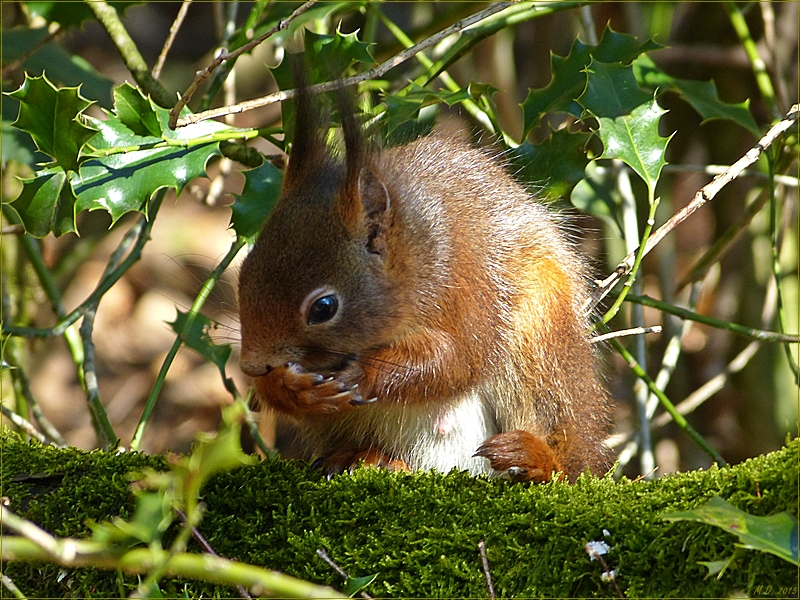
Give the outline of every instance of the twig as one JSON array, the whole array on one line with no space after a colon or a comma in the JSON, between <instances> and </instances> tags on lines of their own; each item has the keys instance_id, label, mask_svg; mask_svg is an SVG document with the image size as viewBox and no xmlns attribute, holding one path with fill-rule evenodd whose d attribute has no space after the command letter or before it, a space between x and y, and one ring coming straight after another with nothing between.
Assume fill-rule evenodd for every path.
<instances>
[{"instance_id":1,"label":"twig","mask_svg":"<svg viewBox=\"0 0 800 600\"><path fill-rule=\"evenodd\" d=\"M127 271L132 265L140 259L144 245L149 241L153 222L166 194L167 188L161 188L155 194L146 215L142 215L134 226L128 231L111 257L100 281L95 289L83 303L64 317L55 325L49 328L38 328L10 326L3 324L3 333L26 337L37 337L41 338L61 335L84 314L85 310L99 300ZM126 258L121 260L122 255L126 252L135 239L135 244Z\"/></svg>"},{"instance_id":2,"label":"twig","mask_svg":"<svg viewBox=\"0 0 800 600\"><path fill-rule=\"evenodd\" d=\"M741 371L755 354L761 344L754 340L749 344L724 368L722 372L712 378L674 407L680 415L686 415L693 411L724 387L729 375ZM663 413L654 419L652 423L653 427L662 427L674 419L670 413Z\"/></svg>"},{"instance_id":3,"label":"twig","mask_svg":"<svg viewBox=\"0 0 800 600\"><path fill-rule=\"evenodd\" d=\"M726 330L759 341L782 343L800 343L800 335L792 335L751 328L699 314L690 310L659 301L646 295L628 295L627 299L631 302L657 309L676 316L720 329Z\"/></svg>"},{"instance_id":4,"label":"twig","mask_svg":"<svg viewBox=\"0 0 800 600\"><path fill-rule=\"evenodd\" d=\"M216 584L227 585L241 584L260 594L288 598L345 598L340 593L328 587L318 586L281 573L219 557L190 553L178 553L170 556L169 552L161 548L135 548L121 554L110 550L109 546L90 539L56 538L34 524L19 517L4 506L0 506L0 517L4 526L20 536L3 536L0 557L4 561L51 562L68 568L91 567L102 569L118 569L128 573L147 574L155 563L170 558L165 571L167 576L205 581Z\"/></svg>"},{"instance_id":5,"label":"twig","mask_svg":"<svg viewBox=\"0 0 800 600\"><path fill-rule=\"evenodd\" d=\"M651 392L657 396L661 404L671 415L679 427L685 431L688 436L716 462L721 466L727 464L720 454L689 424L663 392L659 389L626 348L620 344L618 340L612 338L611 343L614 348L622 357L627 362L629 366L640 379L645 382Z\"/></svg>"},{"instance_id":6,"label":"twig","mask_svg":"<svg viewBox=\"0 0 800 600\"><path fill-rule=\"evenodd\" d=\"M168 37L163 47L155 65L152 70L151 74L154 79L159 79L162 70L166 60L167 55L173 44L176 36L185 18L192 0L183 0L178 13L170 29Z\"/></svg>"},{"instance_id":7,"label":"twig","mask_svg":"<svg viewBox=\"0 0 800 600\"><path fill-rule=\"evenodd\" d=\"M732 25L737 34L741 45L747 55L759 89L774 119L780 118L780 111L778 107L772 82L765 65L759 54L756 44L753 39L743 13L736 3L730 0L726 0L723 4L727 12Z\"/></svg>"},{"instance_id":8,"label":"twig","mask_svg":"<svg viewBox=\"0 0 800 600\"><path fill-rule=\"evenodd\" d=\"M224 271L246 243L245 239L240 237L235 240L226 254L203 285L186 316L181 332L177 335L170 350L164 360L155 382L147 399L146 403L130 444L131 450L138 450L147 424L166 378L167 373L173 362L186 336L189 332L196 318L214 286Z\"/></svg>"},{"instance_id":9,"label":"twig","mask_svg":"<svg viewBox=\"0 0 800 600\"><path fill-rule=\"evenodd\" d=\"M665 236L707 202L713 199L719 191L743 172L745 168L756 162L765 149L772 145L778 137L787 131L798 118L800 111L800 105L794 104L783 119L772 127L751 150L727 169L723 174L717 176L697 193L689 204L674 215L648 238L644 247L644 255L650 252ZM613 286L631 271L636 257L636 251L630 253L619 264L613 273L603 281L597 282L597 289L591 302L593 308L605 297Z\"/></svg>"},{"instance_id":10,"label":"twig","mask_svg":"<svg viewBox=\"0 0 800 600\"><path fill-rule=\"evenodd\" d=\"M480 539L478 546L481 558L483 571L486 579L487 587L490 599L494 600L496 596L493 584L486 551L486 547L484 541Z\"/></svg>"},{"instance_id":11,"label":"twig","mask_svg":"<svg viewBox=\"0 0 800 600\"><path fill-rule=\"evenodd\" d=\"M25 229L24 225L19 224L17 225L12 225L6 226L0 229L0 234L5 235L21 235L25 233Z\"/></svg>"},{"instance_id":12,"label":"twig","mask_svg":"<svg viewBox=\"0 0 800 600\"><path fill-rule=\"evenodd\" d=\"M21 600L27 600L26 596L19 589L14 583L12 579L8 577L5 573L0 573L0 581L3 585L7 589L17 598Z\"/></svg>"},{"instance_id":13,"label":"twig","mask_svg":"<svg viewBox=\"0 0 800 600\"><path fill-rule=\"evenodd\" d=\"M321 93L357 84L361 82L380 77L393 68L404 62L426 48L436 44L443 39L511 6L514 2L508 1L493 4L488 8L462 20L424 40L412 47L405 50L378 66L363 73L340 80L313 85L308 88L308 93ZM178 119L175 126L180 127L208 119L232 114L236 114L270 104L292 98L295 94L295 89L276 92L257 99L248 101L235 105L213 109Z\"/></svg>"},{"instance_id":14,"label":"twig","mask_svg":"<svg viewBox=\"0 0 800 600\"><path fill-rule=\"evenodd\" d=\"M119 440L109 420L108 415L101 402L94 362L94 345L92 340L93 326L98 304L93 304L85 311L80 329L80 335L83 342L83 381L88 405L96 435L100 446L106 451L116 447Z\"/></svg>"},{"instance_id":15,"label":"twig","mask_svg":"<svg viewBox=\"0 0 800 600\"><path fill-rule=\"evenodd\" d=\"M324 549L321 548L316 550L316 554L333 569L341 576L346 580L350 579L349 575L334 562L327 553ZM373 598L367 593L361 590L360 594L363 598L368 599Z\"/></svg>"},{"instance_id":16,"label":"twig","mask_svg":"<svg viewBox=\"0 0 800 600\"><path fill-rule=\"evenodd\" d=\"M189 523L187 515L179 509L175 508L175 511L184 523L184 526L190 527L192 536L201 546L205 552L215 557L219 557L219 555L208 542L197 528L197 527ZM237 584L237 590L240 594L242 598L251 599L252 597L242 585Z\"/></svg>"},{"instance_id":17,"label":"twig","mask_svg":"<svg viewBox=\"0 0 800 600\"><path fill-rule=\"evenodd\" d=\"M95 15L110 37L137 84L160 106L167 108L172 107L175 103L175 99L151 74L135 43L132 39L119 18L117 11L104 0L84 0L85 4Z\"/></svg>"},{"instance_id":18,"label":"twig","mask_svg":"<svg viewBox=\"0 0 800 600\"><path fill-rule=\"evenodd\" d=\"M56 445L55 442L37 430L30 422L8 408L4 405L0 403L0 410L4 416L10 420L15 425L19 428L26 434L43 444L48 445Z\"/></svg>"},{"instance_id":19,"label":"twig","mask_svg":"<svg viewBox=\"0 0 800 600\"><path fill-rule=\"evenodd\" d=\"M658 325L654 326L646 327L643 326L608 332L604 334L591 337L588 341L593 344L602 342L610 339L634 335L639 335L653 333L659 333L662 331L662 327Z\"/></svg>"},{"instance_id":20,"label":"twig","mask_svg":"<svg viewBox=\"0 0 800 600\"><path fill-rule=\"evenodd\" d=\"M305 12L315 4L316 0L310 0L297 8L290 16L279 21L277 25L258 38L244 45L232 52L221 51L210 65L201 71L197 72L194 79L180 99L170 111L169 128L174 129L187 123L183 123L179 120L180 112L190 100L201 83L211 75L224 61L234 59L242 54L251 50L276 33L286 28L292 21Z\"/></svg>"}]
</instances>

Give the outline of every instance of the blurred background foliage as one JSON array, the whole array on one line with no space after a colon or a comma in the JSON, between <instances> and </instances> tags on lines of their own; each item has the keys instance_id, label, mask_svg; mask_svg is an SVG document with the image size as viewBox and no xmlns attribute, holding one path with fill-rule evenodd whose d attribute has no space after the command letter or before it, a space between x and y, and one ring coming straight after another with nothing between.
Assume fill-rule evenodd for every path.
<instances>
[{"instance_id":1,"label":"blurred background foliage","mask_svg":"<svg viewBox=\"0 0 800 600\"><path fill-rule=\"evenodd\" d=\"M533 127L521 108L531 89L546 88L554 74L551 67L569 55L576 39L595 46L606 28L653 42L644 55L668 78L716 83L715 108L736 104L748 117L705 119L681 93L658 91L658 104L667 111L659 122L659 134L671 137L658 187L657 227L686 205L717 171L739 159L798 98L798 2L602 2L554 4L534 18L511 20L448 66L445 77L425 83L426 65L411 60L360 88L367 112L384 103L390 143L435 126L504 151L515 173L567 216L570 232L591 259L595 277L602 280L632 248L624 242L626 226L641 234L648 211L646 186L617 161L591 162L584 173L571 145L545 159L537 151L554 130L582 135L583 161L603 150L586 123L564 114L549 114ZM697 277L695 312L758 329L798 333L798 258L797 125L774 160L783 176L770 179L764 157L662 241L643 261L638 292L684 307L690 302L691 274L709 248L724 249ZM167 324L192 305L198 290L233 242L229 205L246 183L241 170L215 155L208 166L208 177L191 180L177 201L170 190L141 257L101 299L94 322L95 366L99 395L122 446L128 445L175 335ZM797 431L798 386L789 355L797 362L797 346L755 341L695 322L682 333L675 367L665 391L676 405L689 400L688 421L731 463L778 448ZM325 66L347 75L362 72L404 48L489 5L471 2L320 2L296 21L295 31L281 32L221 70L202 86L188 107L194 112L261 96L286 87L286 69L277 68L301 25L321 56L343 57L343 49L329 49L320 40L351 41L352 64ZM100 120L112 105L112 88L133 79L108 34L83 3L73 2L3 2L3 92L18 90L26 76L46 75L56 86L81 86L81 95L95 102L85 113ZM138 216L131 212L113 223L104 210L79 213L76 234L35 239L25 235L4 205L2 252L4 325L47 327L56 320L24 245L37 246L69 312L94 290L112 253ZM6 368L2 374L2 406L27 416L24 387L68 444L88 449L97 446L97 435L74 359L62 337L41 338L3 337ZM158 79L173 97L184 92L197 71L210 64L223 39L235 47L298 7L300 3L194 2L189 7ZM232 401L215 365L183 347L169 371L140 446L146 452L187 451L197 430L216 430L221 406ZM604 365L614 402L614 443L628 475L644 469L631 442L638 427L635 398L641 387L624 361L606 348ZM156 64L181 2L115 2L123 22L150 69ZM21 194L20 177L29 177L47 159L12 125L20 103L5 94L2 101L3 205ZM663 325L663 331L621 341L633 350L636 344L653 379L662 367L669 340L684 322L649 307L638 318L628 302L609 326L620 330L640 320L647 326ZM653 445L659 473L708 466L710 458L657 410L653 424ZM202 312L215 324L209 333L218 342L236 344L236 263L223 274ZM237 127L281 131L281 104L274 103L232 116L227 123ZM267 133L250 143L280 167L282 136ZM775 98L767 97L753 70L749 42L765 63ZM227 373L242 392L248 384L235 365L235 352ZM739 15L750 35L744 42L733 15ZM261 430L270 441L270 421L265 417ZM252 24L248 19L256 8L261 16ZM430 53L447 53L446 42ZM773 269L773 246L780 256Z\"/></svg>"}]
</instances>

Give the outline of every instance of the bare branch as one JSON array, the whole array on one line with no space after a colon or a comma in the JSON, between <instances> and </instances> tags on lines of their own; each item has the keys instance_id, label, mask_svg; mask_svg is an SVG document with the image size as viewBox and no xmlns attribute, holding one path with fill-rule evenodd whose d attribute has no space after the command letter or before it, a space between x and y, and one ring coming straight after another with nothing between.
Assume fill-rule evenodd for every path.
<instances>
[{"instance_id":1,"label":"bare branch","mask_svg":"<svg viewBox=\"0 0 800 600\"><path fill-rule=\"evenodd\" d=\"M380 65L363 73L339 81L335 81L309 86L308 91L312 93L321 93L348 86L379 77L423 50L438 43L443 39L511 6L515 2L507 1L493 4L485 10L470 16L455 23L449 27L398 54ZM235 105L213 109L178 119L176 126L180 127L206 120L231 114L237 114L263 106L288 99L293 98L295 94L294 90L285 90Z\"/></svg>"},{"instance_id":2,"label":"bare branch","mask_svg":"<svg viewBox=\"0 0 800 600\"><path fill-rule=\"evenodd\" d=\"M169 126L171 130L189 123L182 123L183 119L179 119L180 112L193 96L200 84L208 78L224 61L234 59L258 45L276 33L286 28L293 20L313 6L316 0L310 0L298 8L290 15L286 19L282 19L277 25L258 38L231 52L221 51L211 64L201 71L197 72L196 76L178 102L170 111Z\"/></svg>"},{"instance_id":3,"label":"bare branch","mask_svg":"<svg viewBox=\"0 0 800 600\"><path fill-rule=\"evenodd\" d=\"M644 250L644 255L650 252L665 236L707 202L713 199L722 188L735 179L749 166L756 162L765 149L774 143L778 137L787 131L798 118L800 114L800 105L796 104L789 111L785 117L770 129L764 137L741 158L732 165L723 173L717 176L708 184L699 190L693 199L689 204L674 215L648 238ZM597 289L591 302L592 307L596 306L608 293L615 284L628 274L633 266L638 247L622 260L613 273L604 280L597 283Z\"/></svg>"},{"instance_id":4,"label":"bare branch","mask_svg":"<svg viewBox=\"0 0 800 600\"><path fill-rule=\"evenodd\" d=\"M155 65L152 70L152 75L155 80L159 78L165 62L167 55L173 44L178 31L183 23L189 7L193 0L183 0L178 13L170 29L168 37L163 47Z\"/></svg>"},{"instance_id":5,"label":"bare branch","mask_svg":"<svg viewBox=\"0 0 800 600\"><path fill-rule=\"evenodd\" d=\"M591 337L588 341L593 344L605 341L609 339L634 335L638 335L652 333L659 333L663 330L661 326L656 325L651 327L636 327L622 330L612 331L604 334Z\"/></svg>"}]
</instances>

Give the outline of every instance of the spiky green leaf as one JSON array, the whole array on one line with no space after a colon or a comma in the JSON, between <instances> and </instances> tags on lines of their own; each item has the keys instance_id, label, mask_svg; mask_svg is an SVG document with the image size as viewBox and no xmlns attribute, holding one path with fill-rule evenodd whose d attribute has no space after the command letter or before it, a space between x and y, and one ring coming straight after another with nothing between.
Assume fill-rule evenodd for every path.
<instances>
[{"instance_id":1,"label":"spiky green leaf","mask_svg":"<svg viewBox=\"0 0 800 600\"><path fill-rule=\"evenodd\" d=\"M587 69L590 82L585 92L578 100L586 111L597 119L599 126L597 133L605 148L601 158L620 159L632 168L645 182L650 190L654 190L662 168L666 164L665 151L670 138L661 136L658 131L659 118L665 113L653 98L640 89L630 66L593 62Z\"/></svg>"},{"instance_id":2,"label":"spiky green leaf","mask_svg":"<svg viewBox=\"0 0 800 600\"><path fill-rule=\"evenodd\" d=\"M58 89L43 75L39 77L31 77L26 74L22 87L8 95L20 102L19 115L13 125L31 136L40 151L53 158L64 171L75 171L78 166L80 152L86 142L95 134L95 130L88 127L81 122L83 111L92 103L81 96L79 88L64 88Z\"/></svg>"},{"instance_id":3,"label":"spiky green leaf","mask_svg":"<svg viewBox=\"0 0 800 600\"><path fill-rule=\"evenodd\" d=\"M276 204L282 185L283 173L272 164L266 161L259 167L245 172L245 183L242 193L231 206L231 224L237 235L245 238L252 243L262 227L264 222Z\"/></svg>"}]
</instances>

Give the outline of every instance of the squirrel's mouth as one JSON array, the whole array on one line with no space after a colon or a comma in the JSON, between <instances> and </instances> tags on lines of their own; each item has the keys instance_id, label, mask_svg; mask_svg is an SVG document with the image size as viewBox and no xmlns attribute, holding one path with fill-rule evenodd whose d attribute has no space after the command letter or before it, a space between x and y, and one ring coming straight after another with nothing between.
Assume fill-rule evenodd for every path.
<instances>
[{"instance_id":1,"label":"squirrel's mouth","mask_svg":"<svg viewBox=\"0 0 800 600\"><path fill-rule=\"evenodd\" d=\"M325 348L307 347L304 350L304 356L298 361L302 366L308 370L316 372L324 372L328 371L333 372L340 371L345 368L354 361L358 360L358 356L354 353L348 353Z\"/></svg>"}]
</instances>

